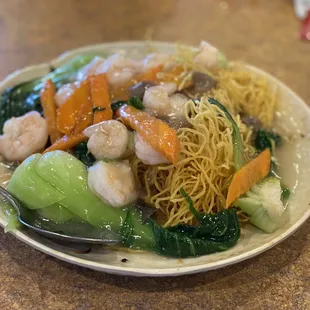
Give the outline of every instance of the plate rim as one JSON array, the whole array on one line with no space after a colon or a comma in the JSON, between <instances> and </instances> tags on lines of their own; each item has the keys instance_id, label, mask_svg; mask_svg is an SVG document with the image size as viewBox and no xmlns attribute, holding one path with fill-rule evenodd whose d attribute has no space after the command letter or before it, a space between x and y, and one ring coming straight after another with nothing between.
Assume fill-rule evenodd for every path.
<instances>
[{"instance_id":1,"label":"plate rim","mask_svg":"<svg viewBox=\"0 0 310 310\"><path fill-rule=\"evenodd\" d=\"M238 263L256 256L268 250L286 239L305 223L310 216L310 208L303 216L285 231L266 244L260 246L244 253L238 254L234 256L214 262L201 264L194 266L190 266L167 268L158 268L154 269L142 268L137 268L121 266L114 266L104 263L96 262L70 255L49 247L25 234L20 230L9 232L19 240L44 253L66 262L95 270L120 275L161 277L168 276L176 276L197 273L221 268ZM68 60L77 54L82 53L90 49L98 49L124 47L125 46L130 47L145 48L147 41L142 41L135 40L131 41L125 41L109 42L98 44L87 45L66 51L50 61L25 67L17 70L6 76L0 83L0 88L8 87L11 81L28 72L43 70L52 66ZM310 108L301 97L279 79L265 71L249 64L243 63L243 65L252 71L265 76L270 80L272 80L285 89L285 91L295 97L297 101L305 107L310 115ZM151 41L154 46L170 48L174 47L176 43L157 41ZM7 222L0 216L0 224L3 228ZM190 45L184 45L193 48L197 48Z\"/></svg>"}]
</instances>

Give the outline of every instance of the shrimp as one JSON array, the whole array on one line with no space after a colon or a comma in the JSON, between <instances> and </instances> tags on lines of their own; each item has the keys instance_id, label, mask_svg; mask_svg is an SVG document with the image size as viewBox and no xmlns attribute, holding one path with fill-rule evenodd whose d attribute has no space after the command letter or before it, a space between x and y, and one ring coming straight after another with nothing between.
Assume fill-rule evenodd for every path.
<instances>
[{"instance_id":1,"label":"shrimp","mask_svg":"<svg viewBox=\"0 0 310 310\"><path fill-rule=\"evenodd\" d=\"M58 90L55 95L55 100L57 107L59 107L64 103L66 102L68 98L72 95L76 88L77 88L80 86L80 82L72 82L74 83L69 83L61 86Z\"/></svg>"},{"instance_id":2,"label":"shrimp","mask_svg":"<svg viewBox=\"0 0 310 310\"><path fill-rule=\"evenodd\" d=\"M112 86L118 86L124 84L132 79L139 71L140 63L134 60L125 57L119 54L114 54L106 59L96 70L96 74L100 74L105 73L107 77L108 83Z\"/></svg>"},{"instance_id":3,"label":"shrimp","mask_svg":"<svg viewBox=\"0 0 310 310\"><path fill-rule=\"evenodd\" d=\"M209 69L211 69L217 66L219 61L220 53L217 48L204 41L203 40L200 44L200 50L194 59L196 63L205 67Z\"/></svg>"},{"instance_id":4,"label":"shrimp","mask_svg":"<svg viewBox=\"0 0 310 310\"><path fill-rule=\"evenodd\" d=\"M91 191L104 201L114 207L121 207L129 204L134 202L138 197L138 192L136 188L134 177L128 160L125 161L115 162L109 162L109 163L101 161L96 163L96 164L88 169L88 185Z\"/></svg>"},{"instance_id":5,"label":"shrimp","mask_svg":"<svg viewBox=\"0 0 310 310\"><path fill-rule=\"evenodd\" d=\"M87 76L96 74L96 71L101 64L104 63L104 59L98 56L96 56L90 63L86 65L78 71L76 78L76 80L80 81L84 80Z\"/></svg>"},{"instance_id":6,"label":"shrimp","mask_svg":"<svg viewBox=\"0 0 310 310\"><path fill-rule=\"evenodd\" d=\"M171 111L171 109L169 95L172 95L177 89L177 87L175 83L165 83L163 84L151 87L147 89L146 90L143 97L143 103L147 112L150 112L155 113L156 116L164 116L168 115Z\"/></svg>"},{"instance_id":7,"label":"shrimp","mask_svg":"<svg viewBox=\"0 0 310 310\"><path fill-rule=\"evenodd\" d=\"M188 101L188 99L187 97L183 95L178 93L179 94L173 94L169 99L171 100L169 101L171 108L170 117L184 117L185 115L185 105Z\"/></svg>"},{"instance_id":8,"label":"shrimp","mask_svg":"<svg viewBox=\"0 0 310 310\"><path fill-rule=\"evenodd\" d=\"M159 117L164 118L169 118L168 121L180 119L181 122L185 124L185 105L189 98L181 94L173 94L176 90L176 83L165 83L160 85L151 87L145 90L143 99L143 103L145 107L147 112L152 113Z\"/></svg>"},{"instance_id":9,"label":"shrimp","mask_svg":"<svg viewBox=\"0 0 310 310\"><path fill-rule=\"evenodd\" d=\"M142 137L139 133L135 133L135 151L136 155L144 164L151 165L155 165L165 163L169 163L169 161L162 155L158 152L153 149Z\"/></svg>"},{"instance_id":10,"label":"shrimp","mask_svg":"<svg viewBox=\"0 0 310 310\"><path fill-rule=\"evenodd\" d=\"M0 153L7 159L13 161L21 161L25 159L34 153L41 151L45 146L47 142L48 138L48 129L46 120L36 111L26 113L25 115L16 118L14 117L6 121L3 128L3 135L0 136Z\"/></svg>"},{"instance_id":11,"label":"shrimp","mask_svg":"<svg viewBox=\"0 0 310 310\"><path fill-rule=\"evenodd\" d=\"M126 152L129 140L129 133L125 125L120 122L116 120L107 120L109 121L104 121L91 126L85 129L83 132L89 139L87 145L88 149L94 156L97 160L106 159L116 159L122 157Z\"/></svg>"},{"instance_id":12,"label":"shrimp","mask_svg":"<svg viewBox=\"0 0 310 310\"><path fill-rule=\"evenodd\" d=\"M170 56L166 54L162 53L151 53L146 56L142 62L142 71L147 71L151 69L160 65L163 65L163 69L164 71L170 69L172 65L173 67L173 63L170 59Z\"/></svg>"}]
</instances>

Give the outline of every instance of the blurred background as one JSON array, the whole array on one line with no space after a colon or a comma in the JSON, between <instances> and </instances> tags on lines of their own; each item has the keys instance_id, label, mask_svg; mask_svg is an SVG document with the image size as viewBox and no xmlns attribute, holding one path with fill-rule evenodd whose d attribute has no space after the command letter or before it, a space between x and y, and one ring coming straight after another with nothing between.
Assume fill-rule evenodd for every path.
<instances>
[{"instance_id":1,"label":"blurred background","mask_svg":"<svg viewBox=\"0 0 310 310\"><path fill-rule=\"evenodd\" d=\"M301 21L296 17L292 0L229 0L225 1L215 0L97 0L12 0L8 1L0 1L0 79L4 78L9 73L23 66L50 60L65 51L83 45L122 40L141 40L148 38L164 41L175 41L197 45L203 38L223 50L230 59L244 60L273 74L289 85L305 99L310 102L310 96L308 88L310 73L310 43L300 39Z\"/></svg>"}]
</instances>

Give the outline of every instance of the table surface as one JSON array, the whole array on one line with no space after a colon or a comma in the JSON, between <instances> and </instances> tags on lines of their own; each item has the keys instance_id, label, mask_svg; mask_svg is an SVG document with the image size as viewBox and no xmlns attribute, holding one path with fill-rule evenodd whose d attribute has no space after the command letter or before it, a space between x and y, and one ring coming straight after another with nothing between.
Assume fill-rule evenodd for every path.
<instances>
[{"instance_id":1,"label":"table surface","mask_svg":"<svg viewBox=\"0 0 310 310\"><path fill-rule=\"evenodd\" d=\"M298 34L300 23L295 17L291 1L285 0L264 1L260 0L232 0L227 2L218 0L163 0L159 1L127 0L100 1L56 0L51 1L33 0L0 1L0 79L20 67L49 60L65 50L88 44L121 40L143 40L148 32L154 40L175 41L197 45L201 39L207 40L220 48L232 59L243 60L262 68L284 81L310 104L310 43L300 41ZM267 252L245 262L219 270L201 274L172 278L139 278L115 276L96 272L68 264L47 256L20 242L10 235L0 232L0 309L9 309L186 309L310 309L310 221L288 239Z\"/></svg>"}]
</instances>

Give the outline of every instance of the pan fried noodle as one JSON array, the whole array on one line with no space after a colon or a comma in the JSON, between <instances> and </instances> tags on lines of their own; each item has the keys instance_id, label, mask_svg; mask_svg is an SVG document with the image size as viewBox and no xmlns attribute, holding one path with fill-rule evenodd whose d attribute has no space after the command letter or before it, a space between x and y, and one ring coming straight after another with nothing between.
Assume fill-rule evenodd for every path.
<instances>
[{"instance_id":1,"label":"pan fried noodle","mask_svg":"<svg viewBox=\"0 0 310 310\"><path fill-rule=\"evenodd\" d=\"M179 84L179 90L186 86L191 77L188 73L194 71L202 72L207 74L217 81L217 85L204 95L211 97L224 104L232 114L236 115L242 113L253 116L260 120L265 128L270 128L277 108L277 87L272 88L265 78L259 76L249 72L236 63L230 63L227 68L218 70L217 72L212 72L204 67L198 65L194 60L195 52L191 49L178 45L176 54L172 56L172 59L182 66L184 70L180 74L179 78L181 81ZM200 99L202 94L186 92L191 98ZM163 75L167 73L159 73Z\"/></svg>"},{"instance_id":2,"label":"pan fried noodle","mask_svg":"<svg viewBox=\"0 0 310 310\"><path fill-rule=\"evenodd\" d=\"M218 83L216 87L210 91L207 95L218 100L219 101L225 103L225 106L235 115L242 112L243 113L254 116L262 122L263 126L267 128L271 126L276 109L277 95L276 89L271 89L266 80L245 71L240 71L233 68L219 71Z\"/></svg>"},{"instance_id":3,"label":"pan fried noodle","mask_svg":"<svg viewBox=\"0 0 310 310\"><path fill-rule=\"evenodd\" d=\"M158 209L158 220L165 226L173 226L182 223L195 224L194 218L188 208L188 204L179 192L182 187L191 197L197 210L201 212L214 213L223 210L225 203L225 199L230 181L234 171L233 153L232 130L231 125L223 115L222 111L215 106L209 104L206 96L198 103L188 102L186 108L186 117L192 128L182 128L178 130L178 137L181 143L180 160L175 166L164 164L153 166L144 165L137 157L132 159L132 167L136 180L146 191L146 200ZM236 121L240 129L244 145L244 156L248 161L254 154L254 148L250 145L251 135L251 130L241 123L238 115Z\"/></svg>"}]
</instances>

